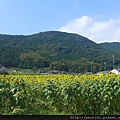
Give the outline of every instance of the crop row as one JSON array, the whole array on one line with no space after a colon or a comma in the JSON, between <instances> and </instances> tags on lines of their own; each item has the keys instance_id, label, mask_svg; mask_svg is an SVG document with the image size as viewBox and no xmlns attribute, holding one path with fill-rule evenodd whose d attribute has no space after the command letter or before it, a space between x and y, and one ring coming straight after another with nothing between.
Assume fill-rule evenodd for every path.
<instances>
[{"instance_id":1,"label":"crop row","mask_svg":"<svg viewBox=\"0 0 120 120\"><path fill-rule=\"evenodd\" d=\"M120 75L117 75L110 73L106 75L101 73L100 76L94 75L89 75L87 74L83 75L77 74L79 75L1 75L0 78L0 114L9 115L36 115L57 114L67 114L72 115L70 114L79 115L112 115L120 114Z\"/></svg>"}]
</instances>

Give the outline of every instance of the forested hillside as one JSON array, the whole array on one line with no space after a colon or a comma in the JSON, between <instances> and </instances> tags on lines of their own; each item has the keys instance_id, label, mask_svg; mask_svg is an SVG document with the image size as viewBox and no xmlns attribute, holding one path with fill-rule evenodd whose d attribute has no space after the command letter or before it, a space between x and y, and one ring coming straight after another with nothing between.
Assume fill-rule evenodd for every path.
<instances>
[{"instance_id":1,"label":"forested hillside","mask_svg":"<svg viewBox=\"0 0 120 120\"><path fill-rule=\"evenodd\" d=\"M114 53L117 59L117 60L115 64L117 67L120 63L120 55L118 51L116 52L109 49L106 49L103 44L98 44L82 36L75 34L68 33L55 31L50 31L46 32L41 32L37 34L25 36L21 35L0 35L0 62L1 66L9 67L26 68L36 69L39 68L44 68L49 67L50 69L54 69L62 71L81 72L90 71L95 72L99 71L104 70L104 62L107 62L107 67L108 69L112 69L112 56Z\"/></svg>"},{"instance_id":2,"label":"forested hillside","mask_svg":"<svg viewBox=\"0 0 120 120\"><path fill-rule=\"evenodd\" d=\"M120 54L120 43L116 42L110 43L105 42L107 43L102 43L100 44L103 48L108 50L113 51L116 53L116 52Z\"/></svg>"}]
</instances>

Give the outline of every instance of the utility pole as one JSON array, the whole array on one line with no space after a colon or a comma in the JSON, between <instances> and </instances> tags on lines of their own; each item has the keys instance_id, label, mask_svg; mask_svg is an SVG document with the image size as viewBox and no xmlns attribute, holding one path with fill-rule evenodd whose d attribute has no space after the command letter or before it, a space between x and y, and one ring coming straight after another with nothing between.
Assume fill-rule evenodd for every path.
<instances>
[{"instance_id":1,"label":"utility pole","mask_svg":"<svg viewBox=\"0 0 120 120\"><path fill-rule=\"evenodd\" d=\"M92 72L92 62L91 64L91 74Z\"/></svg>"},{"instance_id":2,"label":"utility pole","mask_svg":"<svg viewBox=\"0 0 120 120\"><path fill-rule=\"evenodd\" d=\"M105 67L104 65L104 71L106 71L106 62L104 62Z\"/></svg>"},{"instance_id":3,"label":"utility pole","mask_svg":"<svg viewBox=\"0 0 120 120\"><path fill-rule=\"evenodd\" d=\"M117 70L118 68L119 73L120 71L120 66L119 68L120 64L119 63Z\"/></svg>"},{"instance_id":4,"label":"utility pole","mask_svg":"<svg viewBox=\"0 0 120 120\"><path fill-rule=\"evenodd\" d=\"M114 68L114 53L112 57L113 57L113 70Z\"/></svg>"}]
</instances>

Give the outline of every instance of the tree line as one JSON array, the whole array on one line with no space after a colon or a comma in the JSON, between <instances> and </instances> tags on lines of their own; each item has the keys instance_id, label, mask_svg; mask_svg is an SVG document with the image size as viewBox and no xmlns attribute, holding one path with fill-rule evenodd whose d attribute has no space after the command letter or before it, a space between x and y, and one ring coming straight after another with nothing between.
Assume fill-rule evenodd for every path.
<instances>
[{"instance_id":1,"label":"tree line","mask_svg":"<svg viewBox=\"0 0 120 120\"><path fill-rule=\"evenodd\" d=\"M115 65L116 67L120 65L120 55L118 51L112 51L112 49L107 49L112 47L107 47L105 46L109 44L98 44L82 36L75 34L61 32L55 31L49 31L47 32L41 32L37 34L27 36L15 35L0 35L0 62L1 66L4 66L8 68L12 67L19 68L31 69L46 68L62 71L79 72L86 72L84 71L94 72L112 69L112 56L114 53L115 57ZM119 44L115 43L116 44L117 44L115 48L119 50Z\"/></svg>"}]
</instances>

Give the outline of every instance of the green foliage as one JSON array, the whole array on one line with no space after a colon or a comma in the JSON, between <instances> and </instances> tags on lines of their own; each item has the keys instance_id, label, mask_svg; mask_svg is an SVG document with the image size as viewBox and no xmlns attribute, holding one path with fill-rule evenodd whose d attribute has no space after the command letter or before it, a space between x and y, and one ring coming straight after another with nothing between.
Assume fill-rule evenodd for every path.
<instances>
[{"instance_id":1,"label":"green foliage","mask_svg":"<svg viewBox=\"0 0 120 120\"><path fill-rule=\"evenodd\" d=\"M20 55L20 59L22 60L31 59L29 60L34 59L32 60L37 61L40 57L40 55L38 53L34 52L29 52L25 53L21 53Z\"/></svg>"},{"instance_id":2,"label":"green foliage","mask_svg":"<svg viewBox=\"0 0 120 120\"><path fill-rule=\"evenodd\" d=\"M41 32L37 34L27 36L15 35L0 35L0 63L1 65L6 67L27 68L31 68L31 69L36 66L36 68L40 68L49 67L49 66L54 69L56 69L68 71L73 71L74 64L75 66L79 66L80 68L76 67L76 70L74 67L74 71L90 70L90 68L88 62L88 61L93 63L94 67L93 71L95 72L98 70L98 66L102 65L101 66L102 71L104 67L104 62L107 62L107 69L111 69L112 67L112 54L115 54L116 61L115 64L116 66L120 64L120 55L118 51L119 49L119 44L115 43L114 47L116 51L117 48L117 52L114 51L106 48L107 45L98 44L82 36L75 34L54 31L50 31L48 32ZM86 67L84 64L88 64ZM63 63L62 59L63 60L65 61ZM80 64L79 60L80 61L82 62Z\"/></svg>"},{"instance_id":3,"label":"green foliage","mask_svg":"<svg viewBox=\"0 0 120 120\"><path fill-rule=\"evenodd\" d=\"M105 49L109 49L107 50L114 51L116 54L116 52L119 53L120 45L120 43L116 42L112 42L114 43L103 43L99 44Z\"/></svg>"},{"instance_id":4,"label":"green foliage","mask_svg":"<svg viewBox=\"0 0 120 120\"><path fill-rule=\"evenodd\" d=\"M119 115L120 113L120 79L120 75L117 75L109 73L110 74L105 75L101 72L100 76L94 75L87 75L89 74L83 75L80 74L76 75L6 75L0 76L0 114L3 115L48 115L52 114L53 115L57 114L82 115Z\"/></svg>"}]
</instances>

